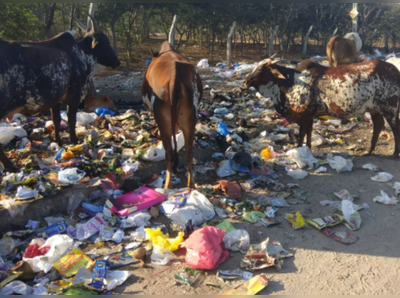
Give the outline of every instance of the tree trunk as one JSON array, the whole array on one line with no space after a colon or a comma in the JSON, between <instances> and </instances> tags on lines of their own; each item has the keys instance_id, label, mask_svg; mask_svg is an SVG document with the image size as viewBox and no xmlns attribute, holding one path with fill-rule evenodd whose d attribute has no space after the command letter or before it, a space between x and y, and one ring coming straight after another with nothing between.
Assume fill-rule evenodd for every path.
<instances>
[{"instance_id":1,"label":"tree trunk","mask_svg":"<svg viewBox=\"0 0 400 298\"><path fill-rule=\"evenodd\" d=\"M274 40L279 28L279 26L278 24L275 28L274 32L272 33L270 41L269 56L270 58L273 54L274 46Z\"/></svg>"},{"instance_id":2,"label":"tree trunk","mask_svg":"<svg viewBox=\"0 0 400 298\"><path fill-rule=\"evenodd\" d=\"M73 28L73 20L75 7L75 3L72 3L71 14L70 23L69 30L72 30Z\"/></svg>"},{"instance_id":3,"label":"tree trunk","mask_svg":"<svg viewBox=\"0 0 400 298\"><path fill-rule=\"evenodd\" d=\"M168 39L170 44L171 44L172 47L174 47L175 31L177 23L178 16L179 15L175 14L173 20L170 30Z\"/></svg>"},{"instance_id":4,"label":"tree trunk","mask_svg":"<svg viewBox=\"0 0 400 298\"><path fill-rule=\"evenodd\" d=\"M243 29L241 26L240 33L240 40L241 44L240 45L241 53L241 57L243 57Z\"/></svg>"},{"instance_id":5,"label":"tree trunk","mask_svg":"<svg viewBox=\"0 0 400 298\"><path fill-rule=\"evenodd\" d=\"M231 64L231 56L232 40L232 36L234 33L235 28L236 26L236 22L233 22L233 24L228 35L227 40L227 66L230 66Z\"/></svg>"},{"instance_id":6,"label":"tree trunk","mask_svg":"<svg viewBox=\"0 0 400 298\"><path fill-rule=\"evenodd\" d=\"M281 58L284 59L285 57L285 49L284 40L284 36L283 34L279 34L279 37L278 37L280 41L280 42Z\"/></svg>"},{"instance_id":7,"label":"tree trunk","mask_svg":"<svg viewBox=\"0 0 400 298\"><path fill-rule=\"evenodd\" d=\"M372 35L369 48L369 53L372 54L372 49L375 35L377 31L377 29L375 29Z\"/></svg>"},{"instance_id":8,"label":"tree trunk","mask_svg":"<svg viewBox=\"0 0 400 298\"><path fill-rule=\"evenodd\" d=\"M385 42L384 51L387 55L389 52L389 47L388 42L391 35L392 35L393 30L392 28L387 36L386 35Z\"/></svg>"},{"instance_id":9,"label":"tree trunk","mask_svg":"<svg viewBox=\"0 0 400 298\"><path fill-rule=\"evenodd\" d=\"M308 39L313 27L313 24L309 29L306 35L305 40L303 45L303 49L302 58L303 60L306 59L307 50L308 40Z\"/></svg>"},{"instance_id":10,"label":"tree trunk","mask_svg":"<svg viewBox=\"0 0 400 298\"><path fill-rule=\"evenodd\" d=\"M113 48L116 55L118 55L117 46L117 38L115 26L115 22L112 22L110 26L111 26L112 35L113 43Z\"/></svg>"},{"instance_id":11,"label":"tree trunk","mask_svg":"<svg viewBox=\"0 0 400 298\"><path fill-rule=\"evenodd\" d=\"M211 52L211 60L213 57L215 45L215 42L216 36L213 32L212 37Z\"/></svg>"},{"instance_id":12,"label":"tree trunk","mask_svg":"<svg viewBox=\"0 0 400 298\"><path fill-rule=\"evenodd\" d=\"M94 17L95 11L96 3L90 3L89 12L89 14L93 17ZM92 28L92 23L90 18L88 15L87 20L87 29Z\"/></svg>"}]
</instances>

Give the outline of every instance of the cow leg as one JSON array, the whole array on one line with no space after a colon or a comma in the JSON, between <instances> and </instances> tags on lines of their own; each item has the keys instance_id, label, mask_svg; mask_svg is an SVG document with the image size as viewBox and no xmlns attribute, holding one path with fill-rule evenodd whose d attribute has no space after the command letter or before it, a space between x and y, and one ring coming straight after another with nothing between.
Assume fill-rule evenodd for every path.
<instances>
[{"instance_id":1,"label":"cow leg","mask_svg":"<svg viewBox=\"0 0 400 298\"><path fill-rule=\"evenodd\" d=\"M181 129L184 135L185 143L185 147L186 161L188 172L188 177L187 188L195 188L193 174L192 161L193 163L193 146L195 130L197 119L195 111L193 107L191 112L187 107L183 110L179 110L178 122Z\"/></svg>"},{"instance_id":2,"label":"cow leg","mask_svg":"<svg viewBox=\"0 0 400 298\"><path fill-rule=\"evenodd\" d=\"M54 126L55 134L55 139L59 146L62 146L62 142L60 136L60 129L59 131L61 121L60 110L60 104L58 104L51 109L51 115Z\"/></svg>"},{"instance_id":3,"label":"cow leg","mask_svg":"<svg viewBox=\"0 0 400 298\"><path fill-rule=\"evenodd\" d=\"M394 156L399 156L400 152L400 121L397 115L395 116L397 117L391 117L391 119L386 119L388 122L392 130L394 138L395 145L395 149L393 155Z\"/></svg>"},{"instance_id":4,"label":"cow leg","mask_svg":"<svg viewBox=\"0 0 400 298\"><path fill-rule=\"evenodd\" d=\"M76 144L78 143L75 130L76 126L76 119L77 109L77 105L69 105L67 109L68 121L69 126L70 130L70 136L71 144Z\"/></svg>"},{"instance_id":5,"label":"cow leg","mask_svg":"<svg viewBox=\"0 0 400 298\"><path fill-rule=\"evenodd\" d=\"M311 150L312 137L313 125L313 120L312 118L307 127L307 144L306 144L309 149Z\"/></svg>"},{"instance_id":6,"label":"cow leg","mask_svg":"<svg viewBox=\"0 0 400 298\"><path fill-rule=\"evenodd\" d=\"M167 164L167 171L165 184L164 189L172 189L172 181L171 176L173 165L173 160L172 137L170 109L170 105L159 105L157 110L157 107L155 107L154 117L160 132L161 139L166 153L165 153Z\"/></svg>"},{"instance_id":7,"label":"cow leg","mask_svg":"<svg viewBox=\"0 0 400 298\"><path fill-rule=\"evenodd\" d=\"M302 123L301 125L300 123L299 133L298 146L296 147L302 147L304 142L305 133L306 133L305 125Z\"/></svg>"},{"instance_id":8,"label":"cow leg","mask_svg":"<svg viewBox=\"0 0 400 298\"><path fill-rule=\"evenodd\" d=\"M3 150L3 148L0 144L0 161L3 165L6 171L11 172L17 172L17 170L14 166L12 162L8 159Z\"/></svg>"},{"instance_id":9,"label":"cow leg","mask_svg":"<svg viewBox=\"0 0 400 298\"><path fill-rule=\"evenodd\" d=\"M370 149L366 155L370 155L375 149L377 141L378 141L379 135L382 130L384 126L384 119L381 113L373 113L375 114L370 113L373 124L373 137L372 135L371 145Z\"/></svg>"}]
</instances>

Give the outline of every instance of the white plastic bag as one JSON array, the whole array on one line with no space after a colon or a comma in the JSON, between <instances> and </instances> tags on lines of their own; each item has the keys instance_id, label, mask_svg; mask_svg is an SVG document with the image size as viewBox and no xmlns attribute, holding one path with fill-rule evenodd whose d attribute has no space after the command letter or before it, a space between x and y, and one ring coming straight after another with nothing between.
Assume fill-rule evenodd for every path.
<instances>
[{"instance_id":1,"label":"white plastic bag","mask_svg":"<svg viewBox=\"0 0 400 298\"><path fill-rule=\"evenodd\" d=\"M293 178L293 179L300 180L304 179L308 174L308 172L304 170L298 169L294 170L291 170L287 171L287 175Z\"/></svg>"},{"instance_id":2,"label":"white plastic bag","mask_svg":"<svg viewBox=\"0 0 400 298\"><path fill-rule=\"evenodd\" d=\"M76 225L77 231L76 238L80 241L86 240L95 234L99 231L102 225L108 225L106 221L103 219L103 215L102 213L98 213L98 214L87 222L82 224L78 224Z\"/></svg>"},{"instance_id":3,"label":"white plastic bag","mask_svg":"<svg viewBox=\"0 0 400 298\"><path fill-rule=\"evenodd\" d=\"M157 265L161 265L163 266L168 264L171 260L175 260L177 257L173 253L162 247L158 245L154 245L153 250L151 256L151 263Z\"/></svg>"},{"instance_id":4,"label":"white plastic bag","mask_svg":"<svg viewBox=\"0 0 400 298\"><path fill-rule=\"evenodd\" d=\"M6 295L20 294L21 295L32 295L33 293L33 288L29 286L23 282L21 281L15 280L10 283L6 285L2 288L0 290L0 294L1 296Z\"/></svg>"},{"instance_id":5,"label":"white plastic bag","mask_svg":"<svg viewBox=\"0 0 400 298\"><path fill-rule=\"evenodd\" d=\"M151 161L153 162L157 162L165 160L165 150L161 141L160 143L157 147L153 146L150 147L145 153L142 157L143 160ZM176 135L177 146L177 150L178 152L184 147L185 143L184 139L183 132L181 132ZM174 148L174 142L172 137L171 136L172 144L172 148Z\"/></svg>"},{"instance_id":6,"label":"white plastic bag","mask_svg":"<svg viewBox=\"0 0 400 298\"><path fill-rule=\"evenodd\" d=\"M14 239L10 238L2 238L4 239L0 239L0 255L7 255L18 245L18 241Z\"/></svg>"},{"instance_id":7,"label":"white plastic bag","mask_svg":"<svg viewBox=\"0 0 400 298\"><path fill-rule=\"evenodd\" d=\"M348 171L352 171L353 165L352 161L349 159L347 159L347 160L342 157L338 156L334 156L334 158L332 153L329 153L327 157L327 161L329 165L339 173L340 172Z\"/></svg>"},{"instance_id":8,"label":"white plastic bag","mask_svg":"<svg viewBox=\"0 0 400 298\"><path fill-rule=\"evenodd\" d=\"M311 168L316 168L319 164L318 160L313 156L309 148L307 147L301 147L299 148L293 149L287 152L287 156L288 156L294 160L300 168L303 168L307 166L307 165Z\"/></svg>"},{"instance_id":9,"label":"white plastic bag","mask_svg":"<svg viewBox=\"0 0 400 298\"><path fill-rule=\"evenodd\" d=\"M375 176L371 177L371 180L379 182L388 182L392 180L394 176L389 173L383 172L381 172L379 173Z\"/></svg>"},{"instance_id":10,"label":"white plastic bag","mask_svg":"<svg viewBox=\"0 0 400 298\"><path fill-rule=\"evenodd\" d=\"M378 171L378 167L374 165L369 163L370 164L366 164L361 167L364 169L366 169L371 171L376 172Z\"/></svg>"},{"instance_id":11,"label":"white plastic bag","mask_svg":"<svg viewBox=\"0 0 400 298\"><path fill-rule=\"evenodd\" d=\"M127 271L112 271L108 270L106 274L106 279L105 277L107 284L107 291L111 291L112 290L118 286L122 285L131 275L132 274Z\"/></svg>"},{"instance_id":12,"label":"white plastic bag","mask_svg":"<svg viewBox=\"0 0 400 298\"><path fill-rule=\"evenodd\" d=\"M316 173L320 173L327 172L327 168L322 166L318 168L315 172Z\"/></svg>"},{"instance_id":13,"label":"white plastic bag","mask_svg":"<svg viewBox=\"0 0 400 298\"><path fill-rule=\"evenodd\" d=\"M50 246L50 249L45 255L32 258L23 258L23 260L30 264L34 272L38 272L43 271L47 274L53 266L53 263L66 254L73 243L73 239L72 239L67 235L56 235L49 238L43 244L43 239L39 238L32 240L31 244L37 243L38 245L42 244L40 247Z\"/></svg>"},{"instance_id":14,"label":"white plastic bag","mask_svg":"<svg viewBox=\"0 0 400 298\"><path fill-rule=\"evenodd\" d=\"M187 222L191 219L194 226L199 226L205 222L210 220L215 216L215 212L213 206L209 201L204 195L197 191L192 191L189 195L186 204L182 207L174 209L171 214L166 214L173 222L180 226L185 226Z\"/></svg>"},{"instance_id":15,"label":"white plastic bag","mask_svg":"<svg viewBox=\"0 0 400 298\"><path fill-rule=\"evenodd\" d=\"M24 200L32 198L37 198L39 194L38 190L33 190L25 186L20 186L17 188L17 192L16 195L20 200Z\"/></svg>"},{"instance_id":16,"label":"white plastic bag","mask_svg":"<svg viewBox=\"0 0 400 298\"><path fill-rule=\"evenodd\" d=\"M395 188L395 192L396 196L399 196L400 194L400 184L399 182L395 182L393 188L394 190Z\"/></svg>"},{"instance_id":17,"label":"white plastic bag","mask_svg":"<svg viewBox=\"0 0 400 298\"><path fill-rule=\"evenodd\" d=\"M342 201L342 212L346 221L349 222L350 222L350 216L355 212L356 212L353 207L353 203L349 200L346 200L346 199Z\"/></svg>"},{"instance_id":18,"label":"white plastic bag","mask_svg":"<svg viewBox=\"0 0 400 298\"><path fill-rule=\"evenodd\" d=\"M235 251L239 251L244 254L248 252L250 245L250 237L247 231L245 230L235 230L225 234L223 241L224 245L227 250Z\"/></svg>"},{"instance_id":19,"label":"white plastic bag","mask_svg":"<svg viewBox=\"0 0 400 298\"><path fill-rule=\"evenodd\" d=\"M395 197L391 196L390 196L386 193L387 192L381 191L381 196L378 196L373 199L374 202L378 202L387 205L397 205L397 204L399 201Z\"/></svg>"},{"instance_id":20,"label":"white plastic bag","mask_svg":"<svg viewBox=\"0 0 400 298\"><path fill-rule=\"evenodd\" d=\"M9 144L11 140L15 138L15 137L19 137L21 139L28 136L26 131L22 128L18 127L13 127L9 126L11 127L0 127L0 144L5 145Z\"/></svg>"},{"instance_id":21,"label":"white plastic bag","mask_svg":"<svg viewBox=\"0 0 400 298\"><path fill-rule=\"evenodd\" d=\"M97 115L94 113L78 112L76 116L77 125L81 125L85 126L93 122L97 119ZM66 122L68 122L68 117L66 112L64 110L61 114L61 118Z\"/></svg>"},{"instance_id":22,"label":"white plastic bag","mask_svg":"<svg viewBox=\"0 0 400 298\"><path fill-rule=\"evenodd\" d=\"M129 215L126 219L122 219L121 222L121 226L119 226L123 229L135 227L140 227L144 226L148 224L150 219L151 219L151 215L146 211L142 211L144 212L140 212Z\"/></svg>"},{"instance_id":23,"label":"white plastic bag","mask_svg":"<svg viewBox=\"0 0 400 298\"><path fill-rule=\"evenodd\" d=\"M197 67L200 68L209 68L209 66L208 59L204 58L205 59L202 59L198 62Z\"/></svg>"},{"instance_id":24,"label":"white plastic bag","mask_svg":"<svg viewBox=\"0 0 400 298\"><path fill-rule=\"evenodd\" d=\"M236 174L236 171L233 170L230 165L230 161L228 160L226 160L218 170L217 173L218 176L221 177L221 178L230 176ZM235 154L234 151L233 154Z\"/></svg>"},{"instance_id":25,"label":"white plastic bag","mask_svg":"<svg viewBox=\"0 0 400 298\"><path fill-rule=\"evenodd\" d=\"M80 170L77 168L71 168L59 172L58 175L58 179L60 183L65 184L72 184L76 183L84 177L86 173L85 172Z\"/></svg>"}]
</instances>

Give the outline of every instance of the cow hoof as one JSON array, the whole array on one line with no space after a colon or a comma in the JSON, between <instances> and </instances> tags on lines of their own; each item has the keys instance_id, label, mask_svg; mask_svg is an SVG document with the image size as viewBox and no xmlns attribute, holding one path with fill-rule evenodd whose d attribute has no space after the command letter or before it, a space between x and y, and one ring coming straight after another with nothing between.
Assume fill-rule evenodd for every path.
<instances>
[{"instance_id":1,"label":"cow hoof","mask_svg":"<svg viewBox=\"0 0 400 298\"><path fill-rule=\"evenodd\" d=\"M371 156L372 154L372 152L367 151L361 154L363 156Z\"/></svg>"}]
</instances>

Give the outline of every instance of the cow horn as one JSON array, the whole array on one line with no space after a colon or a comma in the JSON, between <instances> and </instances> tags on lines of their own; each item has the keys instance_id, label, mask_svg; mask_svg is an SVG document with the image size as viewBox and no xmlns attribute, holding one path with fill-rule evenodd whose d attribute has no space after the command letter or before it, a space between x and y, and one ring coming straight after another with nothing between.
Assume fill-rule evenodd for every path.
<instances>
[{"instance_id":1,"label":"cow horn","mask_svg":"<svg viewBox=\"0 0 400 298\"><path fill-rule=\"evenodd\" d=\"M277 59L273 61L271 61L271 65L278 63L280 60L281 59Z\"/></svg>"},{"instance_id":2,"label":"cow horn","mask_svg":"<svg viewBox=\"0 0 400 298\"><path fill-rule=\"evenodd\" d=\"M90 17L92 24L92 28L94 32L94 33L98 33L100 32L98 24L96 20L89 14L87 15Z\"/></svg>"},{"instance_id":3,"label":"cow horn","mask_svg":"<svg viewBox=\"0 0 400 298\"><path fill-rule=\"evenodd\" d=\"M270 58L272 60L277 54L278 53L274 53Z\"/></svg>"}]
</instances>

